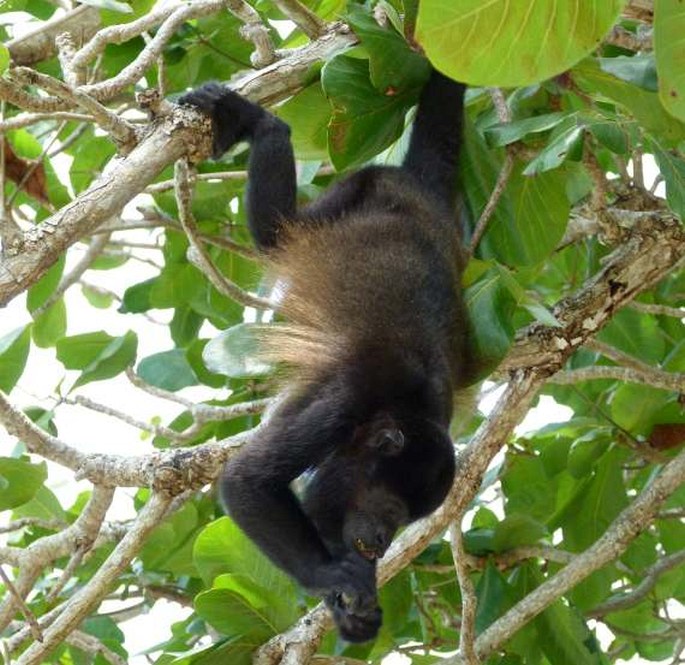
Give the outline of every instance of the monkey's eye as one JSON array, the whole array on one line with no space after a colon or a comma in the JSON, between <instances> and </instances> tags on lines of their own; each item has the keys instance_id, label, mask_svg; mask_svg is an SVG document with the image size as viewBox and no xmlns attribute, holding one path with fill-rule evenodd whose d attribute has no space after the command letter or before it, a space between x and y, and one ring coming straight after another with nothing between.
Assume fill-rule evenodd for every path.
<instances>
[{"instance_id":1,"label":"monkey's eye","mask_svg":"<svg viewBox=\"0 0 685 665\"><path fill-rule=\"evenodd\" d=\"M364 541L360 538L356 538L354 542L355 547L360 555L366 559L372 561L378 558L378 554L374 548L368 547Z\"/></svg>"}]
</instances>

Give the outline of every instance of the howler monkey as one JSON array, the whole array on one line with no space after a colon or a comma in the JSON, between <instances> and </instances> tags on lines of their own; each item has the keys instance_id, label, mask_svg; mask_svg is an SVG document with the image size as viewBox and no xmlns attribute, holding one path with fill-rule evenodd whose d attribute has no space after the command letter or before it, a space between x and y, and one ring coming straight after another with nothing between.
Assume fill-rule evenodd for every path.
<instances>
[{"instance_id":1,"label":"howler monkey","mask_svg":"<svg viewBox=\"0 0 685 665\"><path fill-rule=\"evenodd\" d=\"M292 324L269 347L298 369L287 396L255 440L227 463L220 488L231 516L271 559L307 589L323 596L345 640L362 641L375 637L381 623L375 579L376 560L384 555L398 527L430 513L442 503L455 475L454 449L448 434L453 394L469 372L468 326L460 288L461 259L455 200L455 183L461 134L464 87L434 70L421 94L407 154L401 167L372 166L362 169L331 186L318 200L297 211L295 166L287 124L224 86L210 83L182 97L180 102L199 108L212 118L215 157L243 139L251 144L246 201L249 227L271 273L287 285L282 310ZM290 483L307 470L314 472L301 500L290 488Z\"/></svg>"}]
</instances>

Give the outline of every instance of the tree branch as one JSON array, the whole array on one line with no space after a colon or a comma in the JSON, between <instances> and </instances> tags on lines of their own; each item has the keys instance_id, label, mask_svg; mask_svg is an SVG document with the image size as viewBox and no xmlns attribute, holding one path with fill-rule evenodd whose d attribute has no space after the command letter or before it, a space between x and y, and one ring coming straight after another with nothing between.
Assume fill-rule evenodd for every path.
<instances>
[{"instance_id":1,"label":"tree branch","mask_svg":"<svg viewBox=\"0 0 685 665\"><path fill-rule=\"evenodd\" d=\"M207 141L205 153L209 152L210 125L204 116L188 108L176 108L171 114L153 123L146 137L125 158L111 162L106 172L84 192L38 226L24 234L23 245L11 253L5 252L0 268L0 307L38 280L67 248L81 238L92 233L103 223L120 213L126 203L151 183L165 167L196 148L199 143L198 130ZM357 42L346 26L339 25L321 38L257 73L248 74L235 83L235 89L253 101L266 105L286 97L302 87L309 78L311 65ZM3 98L9 82L0 78L0 98Z\"/></svg>"},{"instance_id":2,"label":"tree branch","mask_svg":"<svg viewBox=\"0 0 685 665\"><path fill-rule=\"evenodd\" d=\"M599 366L590 367L558 372L548 380L552 383L562 385L571 385L582 381L608 379L624 382L644 384L663 389L681 392L685 392L685 374L679 373L671 373L656 369L645 371L627 367Z\"/></svg>"},{"instance_id":3,"label":"tree branch","mask_svg":"<svg viewBox=\"0 0 685 665\"><path fill-rule=\"evenodd\" d=\"M87 615L95 609L112 585L128 566L143 544L150 533L163 518L171 499L154 493L140 512L134 524L104 563L95 573L89 582L66 603L63 610L53 623L45 630L42 643L34 643L15 661L17 665L38 665L75 630Z\"/></svg>"},{"instance_id":4,"label":"tree branch","mask_svg":"<svg viewBox=\"0 0 685 665\"><path fill-rule=\"evenodd\" d=\"M600 538L589 548L575 558L567 566L520 601L510 610L488 627L476 640L477 653L482 658L486 658L498 649L521 628L558 598L591 574L623 553L635 537L645 529L656 515L661 504L682 484L685 477L685 450L665 466L661 472L636 500L619 515ZM445 665L460 665L464 662L459 655L445 661Z\"/></svg>"},{"instance_id":5,"label":"tree branch","mask_svg":"<svg viewBox=\"0 0 685 665\"><path fill-rule=\"evenodd\" d=\"M654 587L662 574L677 567L685 561L685 549L673 554L666 556L658 561L643 573L643 580L628 593L618 596L612 598L591 610L587 615L591 617L601 617L614 612L629 608L635 605L645 598Z\"/></svg>"}]
</instances>

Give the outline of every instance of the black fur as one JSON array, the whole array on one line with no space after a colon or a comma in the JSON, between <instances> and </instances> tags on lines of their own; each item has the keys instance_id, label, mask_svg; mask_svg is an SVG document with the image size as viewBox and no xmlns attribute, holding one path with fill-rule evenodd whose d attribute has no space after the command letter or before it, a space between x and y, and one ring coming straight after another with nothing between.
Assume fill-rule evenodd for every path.
<instances>
[{"instance_id":1,"label":"black fur","mask_svg":"<svg viewBox=\"0 0 685 665\"><path fill-rule=\"evenodd\" d=\"M375 581L376 559L383 555L398 527L433 511L443 500L454 477L454 452L447 430L452 413L452 396L469 372L468 330L459 283L461 266L455 205L455 182L460 142L464 87L434 71L422 94L407 155L402 167L368 167L332 186L317 201L298 212L295 206L295 171L288 125L225 87L211 83L183 97L180 102L196 106L213 118L215 156L240 140L251 141L247 203L250 229L259 248L268 254L293 252L299 228L322 253L289 263L291 290L301 289L315 311L324 313L332 337L345 340L345 353L335 362L325 364L289 395L257 439L227 463L221 491L233 518L272 560L305 587L325 598L343 637L353 642L374 638L382 622ZM288 485L308 469L314 473L301 500ZM312 272L321 283L297 285Z\"/></svg>"}]
</instances>

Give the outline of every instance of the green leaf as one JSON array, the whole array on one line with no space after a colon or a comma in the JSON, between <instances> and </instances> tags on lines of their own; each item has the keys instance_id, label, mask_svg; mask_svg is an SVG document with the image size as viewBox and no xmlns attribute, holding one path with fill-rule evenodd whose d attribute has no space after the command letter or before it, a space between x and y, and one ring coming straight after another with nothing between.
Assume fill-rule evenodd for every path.
<instances>
[{"instance_id":1,"label":"green leaf","mask_svg":"<svg viewBox=\"0 0 685 665\"><path fill-rule=\"evenodd\" d=\"M685 32L685 7L681 0L655 0L654 35L654 46L659 77L659 96L665 108L674 116L685 122L685 44L682 39Z\"/></svg>"},{"instance_id":2,"label":"green leaf","mask_svg":"<svg viewBox=\"0 0 685 665\"><path fill-rule=\"evenodd\" d=\"M256 324L242 323L225 330L207 343L203 351L202 358L207 368L213 372L234 378L244 378L261 376L270 372L271 367L259 359L258 348L258 339L254 332L264 328Z\"/></svg>"},{"instance_id":3,"label":"green leaf","mask_svg":"<svg viewBox=\"0 0 685 665\"><path fill-rule=\"evenodd\" d=\"M155 277L128 287L124 293L121 306L118 312L125 313L140 313L145 312L152 308L151 299L151 292L158 278Z\"/></svg>"},{"instance_id":4,"label":"green leaf","mask_svg":"<svg viewBox=\"0 0 685 665\"><path fill-rule=\"evenodd\" d=\"M110 307L114 300L113 294L103 292L86 284L81 284L81 290L83 295L92 306L99 309L106 309Z\"/></svg>"},{"instance_id":5,"label":"green leaf","mask_svg":"<svg viewBox=\"0 0 685 665\"><path fill-rule=\"evenodd\" d=\"M326 63L322 71L322 82L324 91L333 107L333 116L329 125L328 142L329 153L336 169L342 169L366 162L386 148L401 135L404 128L405 113L418 97L419 88L402 91L396 94L385 95L377 91L370 80L369 61L357 59L344 55L338 55Z\"/></svg>"},{"instance_id":6,"label":"green leaf","mask_svg":"<svg viewBox=\"0 0 685 665\"><path fill-rule=\"evenodd\" d=\"M484 131L484 136L489 146L495 147L504 146L520 140L528 135L546 131L555 127L563 120L568 117L567 113L556 112L527 118L506 123L498 124L488 127Z\"/></svg>"},{"instance_id":7,"label":"green leaf","mask_svg":"<svg viewBox=\"0 0 685 665\"><path fill-rule=\"evenodd\" d=\"M320 84L317 83L306 88L277 109L277 115L285 121L291 127L291 140L298 159L303 160L322 160L328 158L327 143L327 129L332 113L330 105L324 95Z\"/></svg>"},{"instance_id":8,"label":"green leaf","mask_svg":"<svg viewBox=\"0 0 685 665\"><path fill-rule=\"evenodd\" d=\"M226 636L244 635L262 642L270 637L284 630L298 618L299 614L291 598L279 596L274 591L248 575L242 574L224 574L216 578L212 589L197 596L195 600L195 606L199 614Z\"/></svg>"},{"instance_id":9,"label":"green leaf","mask_svg":"<svg viewBox=\"0 0 685 665\"><path fill-rule=\"evenodd\" d=\"M599 58L597 61L601 69L622 80L652 92L657 92L658 88L656 64L653 54L641 54L632 56L622 56L607 58Z\"/></svg>"},{"instance_id":10,"label":"green leaf","mask_svg":"<svg viewBox=\"0 0 685 665\"><path fill-rule=\"evenodd\" d=\"M493 217L486 233L490 248L494 251L498 259L507 264L516 266L533 265L546 259L561 240L566 229L570 211L570 205L566 195L564 174L556 170L528 176L521 171L522 164L518 163L514 168L507 188L509 195L508 202L500 201L500 205L508 204L509 214L505 222L503 217Z\"/></svg>"},{"instance_id":11,"label":"green leaf","mask_svg":"<svg viewBox=\"0 0 685 665\"><path fill-rule=\"evenodd\" d=\"M206 526L196 539L193 552L195 564L207 585L219 576L227 573L247 576L264 588L270 589L279 596L292 600L296 597L295 584L268 560L250 539L227 517L222 517Z\"/></svg>"},{"instance_id":12,"label":"green leaf","mask_svg":"<svg viewBox=\"0 0 685 665\"><path fill-rule=\"evenodd\" d=\"M248 636L256 642L264 642L277 632L268 620L265 611L265 602L260 602L258 606L253 603L255 593L251 598L233 590L220 588L207 591L199 594L195 599L195 608L199 615L207 621L222 634L230 637L241 636ZM221 576L226 578L231 576Z\"/></svg>"},{"instance_id":13,"label":"green leaf","mask_svg":"<svg viewBox=\"0 0 685 665\"><path fill-rule=\"evenodd\" d=\"M560 127L551 140L526 167L523 172L524 175L534 175L557 168L568 158L579 158L582 154L582 148L584 128L582 124L578 124L575 118L571 117Z\"/></svg>"},{"instance_id":14,"label":"green leaf","mask_svg":"<svg viewBox=\"0 0 685 665\"><path fill-rule=\"evenodd\" d=\"M664 110L657 93L650 92L624 81L601 69L597 61L588 58L571 70L573 79L582 90L589 95L600 100L607 98L625 108L632 113L644 129L654 133L669 144L674 144L685 138L685 124L680 122Z\"/></svg>"},{"instance_id":15,"label":"green leaf","mask_svg":"<svg viewBox=\"0 0 685 665\"><path fill-rule=\"evenodd\" d=\"M0 338L0 390L6 393L10 393L23 373L29 353L31 336L31 326L27 325L16 329Z\"/></svg>"},{"instance_id":16,"label":"green leaf","mask_svg":"<svg viewBox=\"0 0 685 665\"><path fill-rule=\"evenodd\" d=\"M7 69L9 65L10 59L10 54L8 48L4 44L0 44L0 74L4 73Z\"/></svg>"},{"instance_id":17,"label":"green leaf","mask_svg":"<svg viewBox=\"0 0 685 665\"><path fill-rule=\"evenodd\" d=\"M599 340L615 347L626 353L647 363L658 364L663 360L664 352L664 340L657 321L654 317L644 314L632 309L624 308L615 314L598 335Z\"/></svg>"},{"instance_id":18,"label":"green leaf","mask_svg":"<svg viewBox=\"0 0 685 665\"><path fill-rule=\"evenodd\" d=\"M83 369L83 371L70 390L91 382L111 378L122 372L135 361L138 341L134 332L130 331L123 336L112 338ZM59 342L58 344L58 358L59 356Z\"/></svg>"},{"instance_id":19,"label":"green leaf","mask_svg":"<svg viewBox=\"0 0 685 665\"><path fill-rule=\"evenodd\" d=\"M499 617L512 605L511 590L505 578L490 559L476 587L476 592L478 599L476 618L476 632L480 633Z\"/></svg>"},{"instance_id":20,"label":"green leaf","mask_svg":"<svg viewBox=\"0 0 685 665\"><path fill-rule=\"evenodd\" d=\"M67 337L62 339L56 344L57 358L63 364L66 369L75 370L83 370L98 357L98 356L115 338L102 331L99 331Z\"/></svg>"},{"instance_id":21,"label":"green leaf","mask_svg":"<svg viewBox=\"0 0 685 665\"><path fill-rule=\"evenodd\" d=\"M495 552L502 552L516 547L535 544L545 537L549 535L545 526L528 515L518 513L514 514L508 514L506 518L497 524L494 535L493 545Z\"/></svg>"},{"instance_id":22,"label":"green leaf","mask_svg":"<svg viewBox=\"0 0 685 665\"><path fill-rule=\"evenodd\" d=\"M549 662L555 665L600 665L602 661L597 644L592 634L577 611L558 600L552 604L534 620L540 639L540 645Z\"/></svg>"},{"instance_id":23,"label":"green leaf","mask_svg":"<svg viewBox=\"0 0 685 665\"><path fill-rule=\"evenodd\" d=\"M505 0L460 0L422 0L420 4L416 36L433 64L450 76L474 86L520 86L549 78L564 71L596 48L601 40L614 23L624 2L620 0L606 0L598 3L581 0L556 0L552 2L509 2Z\"/></svg>"},{"instance_id":24,"label":"green leaf","mask_svg":"<svg viewBox=\"0 0 685 665\"><path fill-rule=\"evenodd\" d=\"M514 334L511 316L515 303L508 290L502 284L502 280L496 270L491 270L481 279L465 290L465 299L473 325L474 351L484 375L497 365L507 352L511 345Z\"/></svg>"},{"instance_id":25,"label":"green leaf","mask_svg":"<svg viewBox=\"0 0 685 665\"><path fill-rule=\"evenodd\" d=\"M632 434L645 436L649 434L656 423L655 420L660 411L667 405L671 395L669 391L657 389L647 386L635 384L623 384L617 388L611 401L611 416L618 425Z\"/></svg>"},{"instance_id":26,"label":"green leaf","mask_svg":"<svg viewBox=\"0 0 685 665\"><path fill-rule=\"evenodd\" d=\"M610 432L602 432L599 436L594 431L585 436L574 441L570 448L568 458L568 469L572 476L579 479L586 477L590 474L595 464L606 452L611 441L612 437Z\"/></svg>"},{"instance_id":27,"label":"green leaf","mask_svg":"<svg viewBox=\"0 0 685 665\"><path fill-rule=\"evenodd\" d=\"M66 518L65 512L53 492L43 485L40 485L31 500L17 507L13 512L13 517L17 519L24 517L32 517L47 520L57 520L65 522Z\"/></svg>"},{"instance_id":28,"label":"green leaf","mask_svg":"<svg viewBox=\"0 0 685 665\"><path fill-rule=\"evenodd\" d=\"M164 661L163 657L155 661L161 665L228 665L252 665L252 653L263 643L250 637L238 636L225 641L220 641L206 648L195 651L188 655L176 657L169 663Z\"/></svg>"},{"instance_id":29,"label":"green leaf","mask_svg":"<svg viewBox=\"0 0 685 665\"><path fill-rule=\"evenodd\" d=\"M651 139L649 144L666 185L666 199L669 206L674 213L680 217L681 221L685 221L685 160L662 148L657 140Z\"/></svg>"},{"instance_id":30,"label":"green leaf","mask_svg":"<svg viewBox=\"0 0 685 665\"><path fill-rule=\"evenodd\" d=\"M198 384L198 380L186 358L185 350L181 349L174 349L169 351L157 353L142 359L137 368L137 374L148 384L170 391L176 391L185 387Z\"/></svg>"},{"instance_id":31,"label":"green leaf","mask_svg":"<svg viewBox=\"0 0 685 665\"><path fill-rule=\"evenodd\" d=\"M396 30L389 26L381 26L368 12L354 6L346 18L359 38L369 55L371 82L378 91L385 95L393 95L402 90L421 87L429 77L431 67L427 60L411 49L405 39Z\"/></svg>"},{"instance_id":32,"label":"green leaf","mask_svg":"<svg viewBox=\"0 0 685 665\"><path fill-rule=\"evenodd\" d=\"M32 464L26 459L19 459L7 457L0 457L0 478L4 480L0 485L0 510L11 509L26 503L32 499L47 478L47 466L45 462L38 464Z\"/></svg>"},{"instance_id":33,"label":"green leaf","mask_svg":"<svg viewBox=\"0 0 685 665\"><path fill-rule=\"evenodd\" d=\"M594 476L591 483L579 498L572 516L563 526L565 543L573 551L582 551L594 543L606 530L619 513L627 504L627 497L623 482L621 464L622 453L615 449L604 455L596 466Z\"/></svg>"},{"instance_id":34,"label":"green leaf","mask_svg":"<svg viewBox=\"0 0 685 665\"><path fill-rule=\"evenodd\" d=\"M58 340L62 339L67 329L67 311L63 296L44 312L35 318L32 330L32 338L37 347L42 348L54 347Z\"/></svg>"},{"instance_id":35,"label":"green leaf","mask_svg":"<svg viewBox=\"0 0 685 665\"><path fill-rule=\"evenodd\" d=\"M39 281L30 287L27 292L26 306L29 312L32 312L43 305L54 292L58 285L62 276L65 263L64 254L49 268Z\"/></svg>"}]
</instances>

